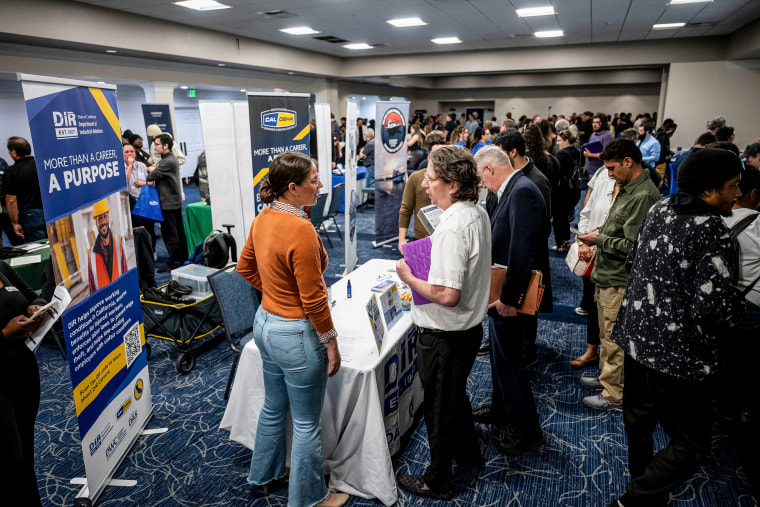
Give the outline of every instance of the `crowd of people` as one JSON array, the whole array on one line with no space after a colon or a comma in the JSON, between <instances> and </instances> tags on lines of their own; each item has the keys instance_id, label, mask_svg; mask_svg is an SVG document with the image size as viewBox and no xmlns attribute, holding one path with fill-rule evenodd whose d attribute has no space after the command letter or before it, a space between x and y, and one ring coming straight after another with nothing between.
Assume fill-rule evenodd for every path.
<instances>
[{"instance_id":1,"label":"crowd of people","mask_svg":"<svg viewBox=\"0 0 760 507\"><path fill-rule=\"evenodd\" d=\"M760 321L760 139L742 151L733 143L734 133L723 118L712 119L690 149L673 154L668 143L677 125L668 118L655 130L656 116L584 112L580 115L507 119L497 126L472 114L458 125L454 114L412 120L407 141L412 166L399 213L399 251L403 253L411 220L422 207L433 204L442 210L432 241L429 278L417 278L402 258L395 268L400 279L432 303L412 307L411 317L419 332L417 348L431 461L422 475L399 475L398 486L414 495L451 500L452 465L480 468L484 464L475 423L488 425L487 439L506 455L522 455L546 445L528 372L537 364L538 314L553 312L550 255L576 250L579 261L588 262L578 314L587 317L587 350L570 363L577 369L598 365L598 374L581 376L580 383L591 392L581 401L590 411L622 412L627 437L631 480L610 505L629 507L667 505L669 492L691 477L710 451L714 401L736 440L737 453L754 488L759 482L753 454L759 440L751 417L759 412L756 369L753 364ZM323 276L329 260L323 245L301 208L315 204L321 184L314 162L303 154L283 153L274 158L260 195L269 206L254 220L237 269L263 296L254 327L254 338L262 356L265 394L248 481L265 489L287 481L291 504L333 507L347 503L348 494L328 491L323 476L319 425L327 379L340 369L341 358ZM33 465L33 424L39 397L37 366L21 339L35 327L28 318L43 302L9 269L0 273L0 295L9 300L0 338L0 368L10 387L22 374L29 377L30 397L4 387L0 392L2 406L2 449L11 449L12 480L20 504L39 504ZM123 151L130 202L133 208L144 186L157 187L164 219L162 229L171 268L187 260L181 216L180 156L170 135L149 127L151 153L144 152L141 138L125 131ZM36 235L39 188L25 183L37 174L28 141L14 136L6 145L15 164L5 172L4 189L10 229L22 242ZM489 353L493 388L490 403L473 409L465 387L477 353ZM526 311L529 286L536 270L542 273L545 289L537 311ZM361 159L372 167L374 130L360 121ZM115 241L108 227L107 202L95 205L93 214L107 246ZM291 412L294 436L289 477L286 469L284 419ZM658 423L668 433L668 445L654 454L652 437ZM491 294L492 265L508 268L494 298ZM430 234L415 218L414 239ZM580 217L574 212L586 190ZM749 386L749 392L736 392L735 385ZM490 340L483 343L484 325Z\"/></svg>"},{"instance_id":2,"label":"crowd of people","mask_svg":"<svg viewBox=\"0 0 760 507\"><path fill-rule=\"evenodd\" d=\"M396 264L399 278L433 304L412 307L412 319L419 332L417 351L425 395L424 414L431 458L423 475L399 475L398 486L414 495L451 500L452 465L481 468L483 462L474 423L489 424L488 438L503 454L522 454L546 445L527 373L537 362L538 315L522 311L533 271L541 271L546 288L538 313L552 312L550 251L565 255L571 247L587 266L578 314L587 317L587 350L570 363L577 369L598 365L598 374L581 376L580 384L591 392L581 401L590 411L622 412L628 443L630 480L610 506L655 506L668 504L669 492L691 477L710 451L714 399L735 440L739 457L752 456L759 440L748 429L757 406L757 374L746 358L759 349L754 342L760 319L760 220L760 139L741 152L733 143L734 133L723 118L712 119L690 149L673 153L669 140L678 125L668 118L657 129L657 114L641 114L633 121L629 112L612 115L587 111L578 115L508 119L496 127L495 118L482 124L474 113L460 123L454 114L415 118L409 125L408 146L415 152L399 215L399 250L403 252L412 217L431 202L443 211L433 235L429 278L417 278L403 259ZM490 404L471 408L465 385L478 351L489 353L493 387ZM489 297L491 266L496 264L508 267L497 299ZM666 447L654 453L653 434L659 423L670 438ZM742 460L753 487L757 485L757 474L751 458ZM737 384L752 386L748 397L731 393ZM426 238L428 231L415 220L414 239ZM481 343L483 324L488 326L491 343ZM586 189L580 217L574 212ZM488 189L484 205L480 205L481 189ZM741 346L740 352L725 343L729 339ZM547 246L553 229L555 245Z\"/></svg>"}]
</instances>

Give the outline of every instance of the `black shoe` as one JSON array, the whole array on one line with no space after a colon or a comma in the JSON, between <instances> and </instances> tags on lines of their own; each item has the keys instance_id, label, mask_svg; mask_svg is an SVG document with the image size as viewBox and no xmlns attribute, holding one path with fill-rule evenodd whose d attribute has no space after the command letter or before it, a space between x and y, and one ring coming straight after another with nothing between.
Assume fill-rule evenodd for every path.
<instances>
[{"instance_id":1,"label":"black shoe","mask_svg":"<svg viewBox=\"0 0 760 507\"><path fill-rule=\"evenodd\" d=\"M484 342L481 345L479 349L478 354L481 355L487 354L490 352L491 342L490 344L490 339L489 339Z\"/></svg>"},{"instance_id":2,"label":"black shoe","mask_svg":"<svg viewBox=\"0 0 760 507\"><path fill-rule=\"evenodd\" d=\"M517 455L522 454L533 449L539 448L545 445L545 440L540 434L538 438L530 440L515 432L510 432L502 429L495 435L495 442L500 452L510 455Z\"/></svg>"},{"instance_id":3,"label":"black shoe","mask_svg":"<svg viewBox=\"0 0 760 507\"><path fill-rule=\"evenodd\" d=\"M172 296L184 296L188 295L192 293L192 288L189 286L181 284L175 280L173 280L166 286L166 293Z\"/></svg>"},{"instance_id":4,"label":"black shoe","mask_svg":"<svg viewBox=\"0 0 760 507\"><path fill-rule=\"evenodd\" d=\"M424 481L423 475L399 475L397 481L399 486L406 491L414 495L449 501L453 498L453 492L451 489L443 490L433 490L428 488Z\"/></svg>"},{"instance_id":5,"label":"black shoe","mask_svg":"<svg viewBox=\"0 0 760 507\"><path fill-rule=\"evenodd\" d=\"M472 410L472 414L474 422L485 424L493 424L496 422L496 418L494 414L490 405L485 405Z\"/></svg>"}]
</instances>

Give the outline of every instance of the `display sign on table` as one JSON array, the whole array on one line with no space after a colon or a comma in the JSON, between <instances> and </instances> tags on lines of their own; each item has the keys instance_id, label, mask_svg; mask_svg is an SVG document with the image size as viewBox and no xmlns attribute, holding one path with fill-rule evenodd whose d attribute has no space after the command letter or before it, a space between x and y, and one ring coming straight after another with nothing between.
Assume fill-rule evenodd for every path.
<instances>
[{"instance_id":1,"label":"display sign on table","mask_svg":"<svg viewBox=\"0 0 760 507\"><path fill-rule=\"evenodd\" d=\"M298 152L310 156L309 94L280 94L248 93L249 112L255 204L256 215L265 207L259 196L260 182L267 176L271 162L277 154L289 151Z\"/></svg>"},{"instance_id":2,"label":"display sign on table","mask_svg":"<svg viewBox=\"0 0 760 507\"><path fill-rule=\"evenodd\" d=\"M19 74L25 98L53 261L56 282L67 288L71 296L71 304L61 317L66 343L75 405L90 499L97 497L144 428L153 412L133 240L119 122L114 85ZM109 251L112 262L110 271L103 262Z\"/></svg>"}]
</instances>

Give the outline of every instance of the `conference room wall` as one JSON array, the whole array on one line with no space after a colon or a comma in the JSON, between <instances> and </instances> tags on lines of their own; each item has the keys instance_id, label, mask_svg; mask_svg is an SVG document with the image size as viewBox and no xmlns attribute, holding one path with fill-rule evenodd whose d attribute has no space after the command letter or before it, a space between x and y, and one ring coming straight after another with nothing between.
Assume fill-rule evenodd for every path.
<instances>
[{"instance_id":1,"label":"conference room wall","mask_svg":"<svg viewBox=\"0 0 760 507\"><path fill-rule=\"evenodd\" d=\"M705 131L707 121L718 116L725 116L728 125L735 128L735 143L742 151L748 143L756 142L760 132L760 124L757 120L758 94L760 79L760 60L744 60L740 61L719 61L671 64L663 118L673 118L679 126L670 143L674 150L677 146L690 147L698 136Z\"/></svg>"},{"instance_id":2,"label":"conference room wall","mask_svg":"<svg viewBox=\"0 0 760 507\"><path fill-rule=\"evenodd\" d=\"M429 113L435 111L446 114L451 106L464 111L464 107L478 107L486 103L494 103L494 113L500 124L506 117L506 113L511 111L513 119L517 119L524 114L530 116L537 114L544 116L548 113L570 115L573 111L578 113L588 110L605 112L611 115L623 111L635 113L652 112L657 110L660 88L658 84L606 87L563 87L539 89L502 89L442 90L418 91L417 98L411 100L411 110L420 109L427 109Z\"/></svg>"}]
</instances>

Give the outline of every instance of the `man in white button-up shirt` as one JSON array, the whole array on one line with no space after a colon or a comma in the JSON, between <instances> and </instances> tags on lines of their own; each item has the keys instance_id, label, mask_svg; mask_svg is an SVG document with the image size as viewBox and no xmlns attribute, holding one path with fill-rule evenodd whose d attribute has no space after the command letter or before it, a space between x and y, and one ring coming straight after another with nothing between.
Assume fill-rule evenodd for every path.
<instances>
[{"instance_id":1,"label":"man in white button-up shirt","mask_svg":"<svg viewBox=\"0 0 760 507\"><path fill-rule=\"evenodd\" d=\"M445 146L431 153L423 185L434 204L443 210L438 227L431 237L432 245L429 276L427 281L415 277L404 260L397 261L397 272L401 280L433 303L412 306L412 319L419 330L417 347L420 373L425 395L424 414L427 427L431 462L423 476L401 475L398 479L400 487L416 495L451 500L452 463L454 459L460 465L480 467L482 458L474 426L470 402L466 392L466 383L482 339L481 322L486 314L490 287L491 231L487 213L477 204L480 182L473 157L465 147Z\"/></svg>"}]
</instances>

